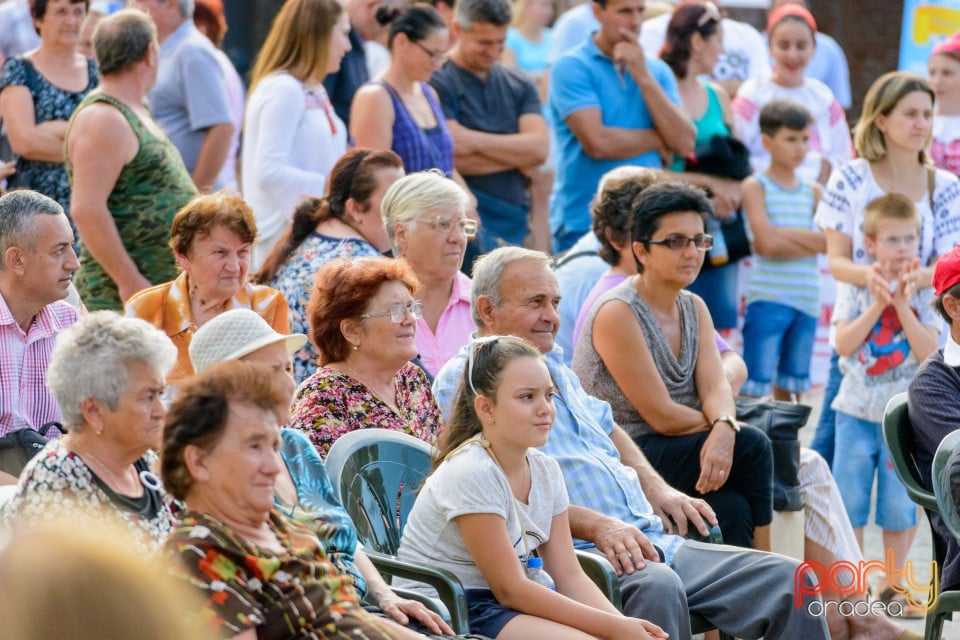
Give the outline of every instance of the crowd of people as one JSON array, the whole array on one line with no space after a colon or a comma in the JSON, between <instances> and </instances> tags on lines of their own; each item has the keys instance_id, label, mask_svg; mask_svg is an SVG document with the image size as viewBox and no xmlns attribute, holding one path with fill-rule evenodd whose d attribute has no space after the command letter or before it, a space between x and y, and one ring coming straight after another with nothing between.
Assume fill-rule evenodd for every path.
<instances>
[{"instance_id":1,"label":"crowd of people","mask_svg":"<svg viewBox=\"0 0 960 640\"><path fill-rule=\"evenodd\" d=\"M77 521L119 540L115 561L132 583L157 572L159 603L143 604L158 637L419 639L454 635L425 585L406 578L391 585L374 566L323 465L332 445L346 433L371 427L401 432L436 446L435 460L400 539L399 559L447 569L465 588L472 635L494 639L688 639L692 615L737 638L914 638L885 614L848 616L817 601L914 603L902 576L919 514L893 470L880 428L887 400L907 389L924 484L936 446L960 419L960 33L936 44L926 78L894 70L874 80L850 129L847 61L803 2L773 0L763 34L707 1L592 0L563 10L549 0L284 0L245 84L220 46L228 26L222 0L6 0L0 7L0 119L14 159L0 166L7 193L0 195L0 447L34 446L29 463L0 469L0 624L18 640L43 636L21 610L1 606L35 566L26 563L52 520ZM797 403L810 391L816 324L826 314L833 356L813 444L799 451L797 481L805 513L803 558L771 554L776 458L767 433L737 419L736 395ZM873 593L823 584L798 562L854 567L865 560L862 534L873 512L891 574ZM611 604L580 568L574 548L604 556L617 573L623 606ZM930 513L944 590L960 588L960 548L936 513ZM91 539L56 548L80 574L111 555ZM118 580L108 593L150 597ZM720 530L724 545L697 541ZM88 586L64 597L95 598ZM134 571L130 553L151 558Z\"/></svg>"}]
</instances>

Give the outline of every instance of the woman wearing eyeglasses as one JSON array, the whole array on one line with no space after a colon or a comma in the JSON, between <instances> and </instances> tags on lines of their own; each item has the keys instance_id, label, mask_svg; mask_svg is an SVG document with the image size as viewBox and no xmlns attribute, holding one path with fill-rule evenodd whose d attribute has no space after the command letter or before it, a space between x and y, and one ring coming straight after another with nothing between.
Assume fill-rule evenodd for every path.
<instances>
[{"instance_id":1,"label":"woman wearing eyeglasses","mask_svg":"<svg viewBox=\"0 0 960 640\"><path fill-rule=\"evenodd\" d=\"M384 224L396 255L407 261L422 285L419 295L423 305L423 315L417 322L416 345L422 365L432 376L468 342L475 327L470 311L471 281L461 270L468 240L476 235L477 223L467 217L468 198L462 189L453 181L432 171L412 174L398 180L386 193L381 208Z\"/></svg>"},{"instance_id":2,"label":"woman wearing eyeglasses","mask_svg":"<svg viewBox=\"0 0 960 640\"><path fill-rule=\"evenodd\" d=\"M423 304L415 297L421 286L412 270L404 261L385 258L360 258L352 261L334 260L317 271L309 304L310 337L319 354L317 371L298 388L293 403L291 426L306 433L323 459L340 435L359 429L374 427L402 431L431 443L442 425L442 416L423 370L409 361L417 355L415 340L417 324L423 313Z\"/></svg>"},{"instance_id":3,"label":"woman wearing eyeglasses","mask_svg":"<svg viewBox=\"0 0 960 640\"><path fill-rule=\"evenodd\" d=\"M705 234L703 216L712 214L712 207L701 190L683 183L665 183L649 186L632 202L632 245L639 272L599 298L585 321L580 340L575 349L572 366L588 393L610 402L615 421L629 433L664 479L675 489L706 500L716 512L726 544L769 549L769 525L772 519L773 463L770 442L761 430L737 423L733 393L722 369L711 317L703 300L684 289L696 278L713 238Z\"/></svg>"}]
</instances>

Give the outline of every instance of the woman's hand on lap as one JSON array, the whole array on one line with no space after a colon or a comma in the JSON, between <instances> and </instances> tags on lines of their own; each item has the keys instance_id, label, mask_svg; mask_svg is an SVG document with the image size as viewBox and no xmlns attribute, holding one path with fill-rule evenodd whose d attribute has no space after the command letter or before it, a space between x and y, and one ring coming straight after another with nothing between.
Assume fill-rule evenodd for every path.
<instances>
[{"instance_id":1,"label":"woman's hand on lap","mask_svg":"<svg viewBox=\"0 0 960 640\"><path fill-rule=\"evenodd\" d=\"M713 428L702 446L700 454L701 468L701 474L695 487L697 491L703 494L719 489L727 481L731 469L735 438L736 432L722 424Z\"/></svg>"},{"instance_id":2,"label":"woman's hand on lap","mask_svg":"<svg viewBox=\"0 0 960 640\"><path fill-rule=\"evenodd\" d=\"M391 592L379 598L378 605L381 610L393 620L402 625L407 625L411 618L420 622L428 628L432 633L442 635L454 635L453 631L436 612L432 611L420 602L403 598Z\"/></svg>"}]
</instances>

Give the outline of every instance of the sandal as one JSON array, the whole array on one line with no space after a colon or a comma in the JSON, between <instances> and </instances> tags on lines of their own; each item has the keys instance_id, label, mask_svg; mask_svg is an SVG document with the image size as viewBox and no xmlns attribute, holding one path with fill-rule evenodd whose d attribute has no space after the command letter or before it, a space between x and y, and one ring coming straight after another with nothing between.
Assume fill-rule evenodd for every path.
<instances>
[{"instance_id":1,"label":"sandal","mask_svg":"<svg viewBox=\"0 0 960 640\"><path fill-rule=\"evenodd\" d=\"M899 603L901 612L900 615L892 615L887 611L888 616L906 619L922 619L926 617L926 609L916 607L908 603L905 594L896 591L891 587L888 586L881 591L877 597L877 600L885 605L885 608L894 603Z\"/></svg>"}]
</instances>

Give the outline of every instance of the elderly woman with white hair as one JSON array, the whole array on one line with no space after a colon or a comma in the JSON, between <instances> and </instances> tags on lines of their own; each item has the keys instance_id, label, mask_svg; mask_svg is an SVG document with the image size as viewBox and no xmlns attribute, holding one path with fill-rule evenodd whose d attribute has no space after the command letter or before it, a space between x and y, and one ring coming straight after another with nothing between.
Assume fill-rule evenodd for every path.
<instances>
[{"instance_id":1,"label":"elderly woman with white hair","mask_svg":"<svg viewBox=\"0 0 960 640\"><path fill-rule=\"evenodd\" d=\"M47 374L47 383L60 409L66 435L47 444L22 471L16 495L4 507L0 520L10 524L42 519L53 512L91 511L107 520L117 520L128 529L135 544L144 551L156 549L173 529L174 521L169 499L153 469L158 456L152 451L160 446L166 411L162 402L165 376L177 358L177 350L164 333L142 320L123 317L105 310L87 315L58 336Z\"/></svg>"},{"instance_id":2,"label":"elderly woman with white hair","mask_svg":"<svg viewBox=\"0 0 960 640\"><path fill-rule=\"evenodd\" d=\"M457 183L434 170L407 175L395 182L386 193L381 205L381 214L396 257L406 259L422 285L419 295L423 305L423 315L417 320L416 345L422 365L432 376L468 342L475 325L470 314L471 281L461 271L468 240L477 235L477 222L467 217L469 202L467 195Z\"/></svg>"}]
</instances>

